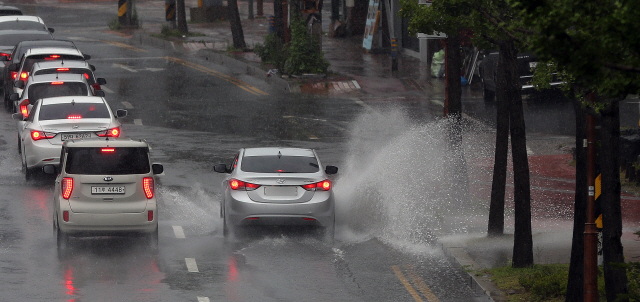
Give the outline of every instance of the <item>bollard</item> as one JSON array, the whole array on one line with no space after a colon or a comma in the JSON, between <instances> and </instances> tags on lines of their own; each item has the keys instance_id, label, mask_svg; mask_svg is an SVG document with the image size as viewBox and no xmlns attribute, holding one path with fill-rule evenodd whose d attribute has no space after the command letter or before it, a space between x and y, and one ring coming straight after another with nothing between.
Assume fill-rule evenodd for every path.
<instances>
[{"instance_id":1,"label":"bollard","mask_svg":"<svg viewBox=\"0 0 640 302\"><path fill-rule=\"evenodd\" d=\"M129 25L127 22L127 0L118 0L118 20L121 25Z\"/></svg>"},{"instance_id":2,"label":"bollard","mask_svg":"<svg viewBox=\"0 0 640 302\"><path fill-rule=\"evenodd\" d=\"M268 17L269 23L268 33L271 34L275 32L275 16L271 15Z\"/></svg>"},{"instance_id":3,"label":"bollard","mask_svg":"<svg viewBox=\"0 0 640 302\"><path fill-rule=\"evenodd\" d=\"M397 53L397 43L396 38L391 38L391 47L392 65L392 71L396 71L398 70Z\"/></svg>"}]
</instances>

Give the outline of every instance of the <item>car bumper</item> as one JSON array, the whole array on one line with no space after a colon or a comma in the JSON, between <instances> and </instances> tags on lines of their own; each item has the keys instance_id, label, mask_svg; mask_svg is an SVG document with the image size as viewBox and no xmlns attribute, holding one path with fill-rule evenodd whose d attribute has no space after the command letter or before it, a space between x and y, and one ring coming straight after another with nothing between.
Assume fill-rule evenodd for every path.
<instances>
[{"instance_id":1,"label":"car bumper","mask_svg":"<svg viewBox=\"0 0 640 302\"><path fill-rule=\"evenodd\" d=\"M31 169L36 168L40 168L46 164L60 165L59 164L61 148L61 145L55 145L45 140L42 140L34 142L32 141L25 144L25 155L26 159L27 167Z\"/></svg>"},{"instance_id":2,"label":"car bumper","mask_svg":"<svg viewBox=\"0 0 640 302\"><path fill-rule=\"evenodd\" d=\"M257 202L253 201L245 194L231 194L227 193L225 207L227 223L233 226L250 225L304 225L330 227L334 225L335 209L333 194L315 194L313 198L307 202L297 203L289 203Z\"/></svg>"},{"instance_id":3,"label":"car bumper","mask_svg":"<svg viewBox=\"0 0 640 302\"><path fill-rule=\"evenodd\" d=\"M74 213L63 201L57 215L58 225L62 232L77 235L102 234L123 233L150 233L156 231L158 226L157 213L155 204L150 204L145 211L138 213L124 213L108 214L86 213ZM69 211L69 220L64 222L63 218L63 211ZM149 211L153 211L153 220L148 221Z\"/></svg>"}]
</instances>

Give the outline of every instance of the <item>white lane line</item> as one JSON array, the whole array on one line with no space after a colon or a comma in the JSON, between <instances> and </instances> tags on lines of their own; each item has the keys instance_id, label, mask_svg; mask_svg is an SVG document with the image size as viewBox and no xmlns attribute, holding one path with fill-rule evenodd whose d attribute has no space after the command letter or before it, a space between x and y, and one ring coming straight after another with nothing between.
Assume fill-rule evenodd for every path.
<instances>
[{"instance_id":1,"label":"white lane line","mask_svg":"<svg viewBox=\"0 0 640 302\"><path fill-rule=\"evenodd\" d=\"M134 119L134 124L137 125L143 125L142 122L142 120L140 119Z\"/></svg>"},{"instance_id":2,"label":"white lane line","mask_svg":"<svg viewBox=\"0 0 640 302\"><path fill-rule=\"evenodd\" d=\"M115 93L114 91L104 86L101 86L101 88L104 92L105 90L105 93L109 93L111 94Z\"/></svg>"},{"instance_id":3,"label":"white lane line","mask_svg":"<svg viewBox=\"0 0 640 302\"><path fill-rule=\"evenodd\" d=\"M318 139L319 138L314 135L309 135L309 139L316 140L314 139Z\"/></svg>"},{"instance_id":4,"label":"white lane line","mask_svg":"<svg viewBox=\"0 0 640 302\"><path fill-rule=\"evenodd\" d=\"M133 73L137 73L137 70L131 68L125 65L121 64L114 63L112 66L112 67L116 67L121 68L128 71Z\"/></svg>"},{"instance_id":5,"label":"white lane line","mask_svg":"<svg viewBox=\"0 0 640 302\"><path fill-rule=\"evenodd\" d=\"M187 267L188 272L199 272L198 269L195 258L185 258L185 262Z\"/></svg>"},{"instance_id":6,"label":"white lane line","mask_svg":"<svg viewBox=\"0 0 640 302\"><path fill-rule=\"evenodd\" d=\"M353 83L357 89L361 89L360 85L358 84L356 80L352 80Z\"/></svg>"},{"instance_id":7,"label":"white lane line","mask_svg":"<svg viewBox=\"0 0 640 302\"><path fill-rule=\"evenodd\" d=\"M352 100L357 104L367 109L371 109L371 108L368 104L364 103L361 99L357 98L349 98Z\"/></svg>"},{"instance_id":8,"label":"white lane line","mask_svg":"<svg viewBox=\"0 0 640 302\"><path fill-rule=\"evenodd\" d=\"M210 302L210 299L207 297L199 297L198 295L197 300L198 298L198 302Z\"/></svg>"},{"instance_id":9,"label":"white lane line","mask_svg":"<svg viewBox=\"0 0 640 302\"><path fill-rule=\"evenodd\" d=\"M182 227L180 226L173 226L174 233L176 238L186 238Z\"/></svg>"},{"instance_id":10,"label":"white lane line","mask_svg":"<svg viewBox=\"0 0 640 302\"><path fill-rule=\"evenodd\" d=\"M134 108L132 104L126 101L122 101L121 103L125 106L126 109L132 109Z\"/></svg>"}]
</instances>

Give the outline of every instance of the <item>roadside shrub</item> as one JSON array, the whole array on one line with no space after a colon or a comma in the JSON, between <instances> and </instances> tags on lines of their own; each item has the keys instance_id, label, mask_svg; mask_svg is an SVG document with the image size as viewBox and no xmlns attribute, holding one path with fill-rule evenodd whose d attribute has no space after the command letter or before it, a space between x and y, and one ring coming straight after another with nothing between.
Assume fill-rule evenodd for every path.
<instances>
[{"instance_id":1,"label":"roadside shrub","mask_svg":"<svg viewBox=\"0 0 640 302\"><path fill-rule=\"evenodd\" d=\"M551 297L560 297L565 295L568 281L568 275L565 267L554 265L534 265L532 268L525 271L519 277L519 281L521 285L530 291L532 299L535 301L547 299Z\"/></svg>"},{"instance_id":2,"label":"roadside shrub","mask_svg":"<svg viewBox=\"0 0 640 302\"><path fill-rule=\"evenodd\" d=\"M272 64L277 69L281 72L284 70L284 64L288 57L288 53L286 47L282 44L280 40L274 32L265 36L264 44L257 43L254 47L254 52L260 57L262 62L268 64Z\"/></svg>"},{"instance_id":3,"label":"roadside shrub","mask_svg":"<svg viewBox=\"0 0 640 302\"><path fill-rule=\"evenodd\" d=\"M319 41L308 32L305 22L298 16L291 22L291 41L288 47L289 55L285 63L284 70L286 74L321 73L326 73L330 63L324 58L324 55L319 46Z\"/></svg>"}]
</instances>

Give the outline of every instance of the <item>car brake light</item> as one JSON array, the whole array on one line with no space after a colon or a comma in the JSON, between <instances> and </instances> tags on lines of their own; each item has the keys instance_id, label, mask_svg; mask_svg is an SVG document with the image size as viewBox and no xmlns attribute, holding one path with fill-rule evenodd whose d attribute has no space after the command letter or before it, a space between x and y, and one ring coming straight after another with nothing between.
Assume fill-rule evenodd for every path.
<instances>
[{"instance_id":1,"label":"car brake light","mask_svg":"<svg viewBox=\"0 0 640 302\"><path fill-rule=\"evenodd\" d=\"M105 131L96 132L96 136L97 135L100 137L119 137L120 133L120 132L119 128L111 128L113 129L103 130Z\"/></svg>"},{"instance_id":2,"label":"car brake light","mask_svg":"<svg viewBox=\"0 0 640 302\"><path fill-rule=\"evenodd\" d=\"M25 80L25 82L28 78L29 74L28 72L22 72L20 75L20 79L23 80Z\"/></svg>"},{"instance_id":3,"label":"car brake light","mask_svg":"<svg viewBox=\"0 0 640 302\"><path fill-rule=\"evenodd\" d=\"M22 101L19 106L20 106L20 111L25 119L26 118L27 118L29 113L28 110L29 101L30 100L26 99Z\"/></svg>"},{"instance_id":4,"label":"car brake light","mask_svg":"<svg viewBox=\"0 0 640 302\"><path fill-rule=\"evenodd\" d=\"M302 186L304 189L310 191L315 190L328 191L330 190L332 185L330 179L329 181L328 179L323 181L315 183L303 185Z\"/></svg>"},{"instance_id":5,"label":"car brake light","mask_svg":"<svg viewBox=\"0 0 640 302\"><path fill-rule=\"evenodd\" d=\"M14 81L17 77L17 72L15 71L11 71L11 76Z\"/></svg>"},{"instance_id":6,"label":"car brake light","mask_svg":"<svg viewBox=\"0 0 640 302\"><path fill-rule=\"evenodd\" d=\"M54 60L60 58L60 55L51 55L48 57L44 59L46 60Z\"/></svg>"},{"instance_id":7,"label":"car brake light","mask_svg":"<svg viewBox=\"0 0 640 302\"><path fill-rule=\"evenodd\" d=\"M260 187L260 186L261 185L244 182L236 179L231 179L229 182L230 188L234 190L241 190L243 189L247 191L252 191Z\"/></svg>"},{"instance_id":8,"label":"car brake light","mask_svg":"<svg viewBox=\"0 0 640 302\"><path fill-rule=\"evenodd\" d=\"M10 57L10 54L6 53L4 53L0 52L0 56Z\"/></svg>"},{"instance_id":9,"label":"car brake light","mask_svg":"<svg viewBox=\"0 0 640 302\"><path fill-rule=\"evenodd\" d=\"M54 81L56 82L51 82L51 85L62 85L65 83L61 81Z\"/></svg>"},{"instance_id":10,"label":"car brake light","mask_svg":"<svg viewBox=\"0 0 640 302\"><path fill-rule=\"evenodd\" d=\"M83 117L80 115L70 115L66 118L69 119L80 119Z\"/></svg>"},{"instance_id":11,"label":"car brake light","mask_svg":"<svg viewBox=\"0 0 640 302\"><path fill-rule=\"evenodd\" d=\"M111 153L115 152L115 148L102 148L101 151L103 153Z\"/></svg>"},{"instance_id":12,"label":"car brake light","mask_svg":"<svg viewBox=\"0 0 640 302\"><path fill-rule=\"evenodd\" d=\"M65 199L69 199L73 190L73 178L63 178L61 185L62 193L62 197ZM68 218L67 220L64 221L68 221Z\"/></svg>"},{"instance_id":13,"label":"car brake light","mask_svg":"<svg viewBox=\"0 0 640 302\"><path fill-rule=\"evenodd\" d=\"M71 69L67 68L58 68L55 70L60 71L68 71Z\"/></svg>"},{"instance_id":14,"label":"car brake light","mask_svg":"<svg viewBox=\"0 0 640 302\"><path fill-rule=\"evenodd\" d=\"M95 82L92 86L96 91L101 90L101 88L100 84L96 83Z\"/></svg>"},{"instance_id":15,"label":"car brake light","mask_svg":"<svg viewBox=\"0 0 640 302\"><path fill-rule=\"evenodd\" d=\"M85 78L86 79L88 80L89 79L89 75L86 73L83 74Z\"/></svg>"},{"instance_id":16,"label":"car brake light","mask_svg":"<svg viewBox=\"0 0 640 302\"><path fill-rule=\"evenodd\" d=\"M46 132L33 130L31 132L31 138L35 141L43 139L50 139L54 137L57 134L53 133Z\"/></svg>"},{"instance_id":17,"label":"car brake light","mask_svg":"<svg viewBox=\"0 0 640 302\"><path fill-rule=\"evenodd\" d=\"M143 190L147 199L149 199L153 198L154 194L154 182L153 178L149 177L145 177L144 179L143 177Z\"/></svg>"}]
</instances>

